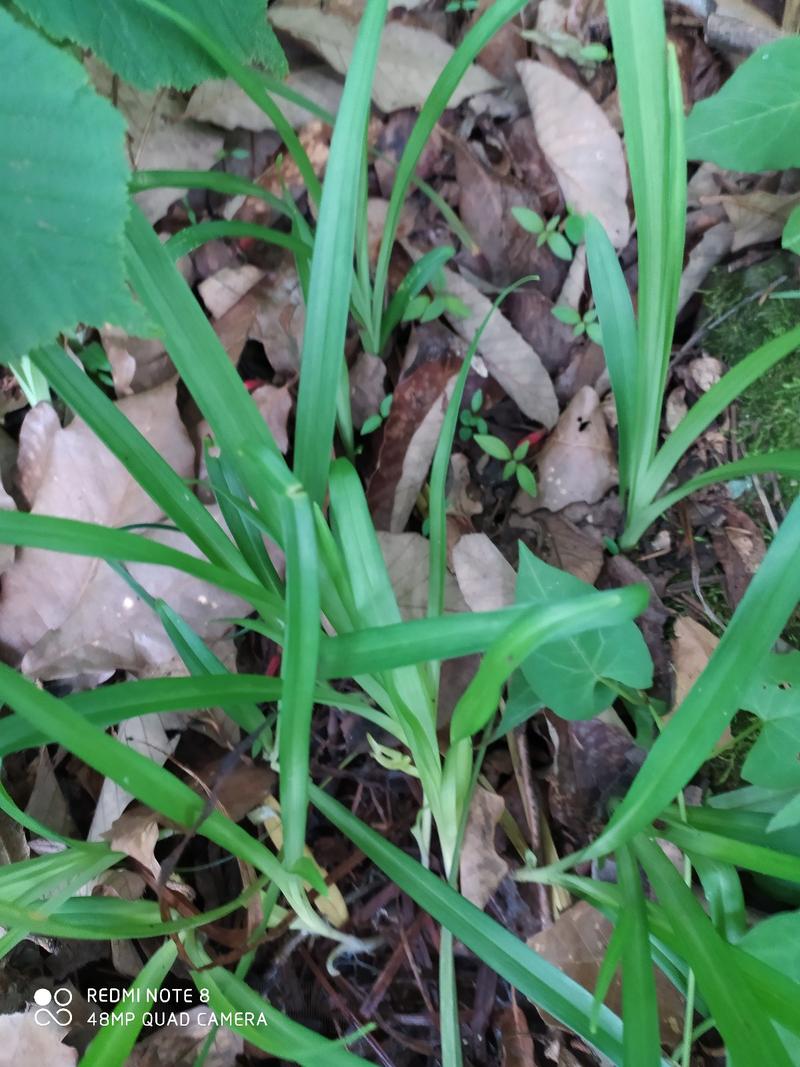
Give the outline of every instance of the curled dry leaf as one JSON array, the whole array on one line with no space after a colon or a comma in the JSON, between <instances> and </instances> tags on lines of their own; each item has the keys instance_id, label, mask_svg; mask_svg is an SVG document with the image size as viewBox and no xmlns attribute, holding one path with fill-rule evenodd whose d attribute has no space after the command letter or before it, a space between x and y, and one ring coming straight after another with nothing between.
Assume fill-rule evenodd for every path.
<instances>
[{"instance_id":1,"label":"curled dry leaf","mask_svg":"<svg viewBox=\"0 0 800 1067\"><path fill-rule=\"evenodd\" d=\"M275 129L273 122L232 79L214 79L203 83L194 90L186 110L186 118L209 123L230 130L240 128L255 132ZM284 86L300 94L334 115L338 110L343 84L320 65L292 71L284 81ZM313 117L308 110L293 101L281 99L280 106L287 121L296 129Z\"/></svg>"},{"instance_id":2,"label":"curled dry leaf","mask_svg":"<svg viewBox=\"0 0 800 1067\"><path fill-rule=\"evenodd\" d=\"M724 505L727 521L723 528L712 531L712 539L715 552L724 572L727 597L732 608L736 608L741 600L753 576L763 560L766 550L763 534L751 517L731 504Z\"/></svg>"},{"instance_id":3,"label":"curled dry leaf","mask_svg":"<svg viewBox=\"0 0 800 1067\"><path fill-rule=\"evenodd\" d=\"M619 480L613 450L597 393L589 385L580 389L565 411L537 458L540 491L537 504L551 511L559 511L573 502L594 503L601 499Z\"/></svg>"},{"instance_id":4,"label":"curled dry leaf","mask_svg":"<svg viewBox=\"0 0 800 1067\"><path fill-rule=\"evenodd\" d=\"M706 392L719 381L725 369L723 363L717 358L707 355L703 355L690 362L687 369L693 381L701 392Z\"/></svg>"},{"instance_id":5,"label":"curled dry leaf","mask_svg":"<svg viewBox=\"0 0 800 1067\"><path fill-rule=\"evenodd\" d=\"M604 226L615 248L624 248L630 237L630 222L627 206L628 185L627 172L621 140L603 111L588 92L567 76L538 62L524 60L516 65L530 105L538 140L557 178L566 202L580 214L593 213Z\"/></svg>"},{"instance_id":6,"label":"curled dry leaf","mask_svg":"<svg viewBox=\"0 0 800 1067\"><path fill-rule=\"evenodd\" d=\"M508 864L497 852L495 844L495 829L505 810L505 803L502 797L478 785L472 797L460 858L460 882L462 894L477 907L483 909L508 872Z\"/></svg>"},{"instance_id":7,"label":"curled dry leaf","mask_svg":"<svg viewBox=\"0 0 800 1067\"><path fill-rule=\"evenodd\" d=\"M731 250L734 238L734 226L729 222L719 222L706 231L691 251L681 277L679 292L679 311L683 308L699 288L709 273Z\"/></svg>"},{"instance_id":8,"label":"curled dry leaf","mask_svg":"<svg viewBox=\"0 0 800 1067\"><path fill-rule=\"evenodd\" d=\"M103 345L111 367L116 397L122 397L157 387L175 375L175 370L162 341L155 339L144 339L129 336L125 331L117 327L108 326L100 330Z\"/></svg>"},{"instance_id":9,"label":"curled dry leaf","mask_svg":"<svg viewBox=\"0 0 800 1067\"><path fill-rule=\"evenodd\" d=\"M21 446L19 480L26 491L34 490L31 512L80 520L118 527L126 524L155 522L161 518L160 510L120 463L82 420L77 418L63 430L47 415L37 410L31 413L39 427L36 447ZM108 566L92 559L33 548L23 548L5 576L0 604L0 643L13 658L20 658L50 631L58 629L77 607L94 577ZM177 412L175 383L168 383L159 388L119 401L117 406L183 478L194 473L194 450Z\"/></svg>"},{"instance_id":10,"label":"curled dry leaf","mask_svg":"<svg viewBox=\"0 0 800 1067\"><path fill-rule=\"evenodd\" d=\"M385 389L386 365L382 359L363 350L351 368L349 374L351 407L354 426L360 430L367 418L376 414L387 394Z\"/></svg>"},{"instance_id":11,"label":"curled dry leaf","mask_svg":"<svg viewBox=\"0 0 800 1067\"><path fill-rule=\"evenodd\" d=\"M27 814L43 823L50 829L65 835L74 835L75 827L66 801L55 774L51 757L47 748L43 746L39 752L33 789L25 808Z\"/></svg>"},{"instance_id":12,"label":"curled dry leaf","mask_svg":"<svg viewBox=\"0 0 800 1067\"><path fill-rule=\"evenodd\" d=\"M435 34L422 28L391 20L383 31L372 91L373 100L382 111L391 112L402 108L422 106L439 75L455 50ZM359 25L344 18L322 12L316 7L299 7L283 4L270 7L270 21L274 27L303 42L323 57L337 73L345 74L349 66ZM496 88L500 83L481 67L471 65L450 98L448 106L453 108L470 96Z\"/></svg>"},{"instance_id":13,"label":"curled dry leaf","mask_svg":"<svg viewBox=\"0 0 800 1067\"><path fill-rule=\"evenodd\" d=\"M15 1067L42 1067L43 1063L50 1067L75 1067L78 1061L78 1053L76 1049L62 1043L69 1030L56 1023L48 1022L42 1025L36 1021L34 1010L0 1015L0 1047L2 1051L2 1062Z\"/></svg>"},{"instance_id":14,"label":"curled dry leaf","mask_svg":"<svg viewBox=\"0 0 800 1067\"><path fill-rule=\"evenodd\" d=\"M748 193L720 197L715 200L722 205L729 220L735 229L731 251L735 252L755 244L774 241L780 237L791 213L800 201L798 194L771 193L761 190L754 190Z\"/></svg>"},{"instance_id":15,"label":"curled dry leaf","mask_svg":"<svg viewBox=\"0 0 800 1067\"><path fill-rule=\"evenodd\" d=\"M258 409L268 426L280 450L284 455L288 450L289 443L288 436L288 422L293 406L293 399L288 384L279 388L268 384L264 384L256 388L251 395Z\"/></svg>"},{"instance_id":16,"label":"curled dry leaf","mask_svg":"<svg viewBox=\"0 0 800 1067\"><path fill-rule=\"evenodd\" d=\"M186 105L181 95L166 89L153 93L142 92L113 76L111 71L93 57L85 63L93 82L101 93L112 99L127 121L129 154L134 169L195 170L209 170L218 158L224 142L222 134L208 127L184 119ZM163 217L170 205L184 194L187 190L164 188L147 190L136 195L136 201L149 220L154 222Z\"/></svg>"},{"instance_id":17,"label":"curled dry leaf","mask_svg":"<svg viewBox=\"0 0 800 1067\"><path fill-rule=\"evenodd\" d=\"M673 706L676 708L680 706L697 679L705 668L720 640L705 627L691 617L682 617L676 621L671 645L673 666L675 677Z\"/></svg>"},{"instance_id":18,"label":"curled dry leaf","mask_svg":"<svg viewBox=\"0 0 800 1067\"><path fill-rule=\"evenodd\" d=\"M159 876L161 868L153 853L159 837L159 828L156 814L152 810L137 805L124 812L113 823L110 829L101 835L110 842L112 849L127 855L139 862L156 880Z\"/></svg>"},{"instance_id":19,"label":"curled dry leaf","mask_svg":"<svg viewBox=\"0 0 800 1067\"><path fill-rule=\"evenodd\" d=\"M264 277L264 271L253 265L245 263L222 268L202 281L197 288L205 306L214 319L219 319L235 305Z\"/></svg>"},{"instance_id":20,"label":"curled dry leaf","mask_svg":"<svg viewBox=\"0 0 800 1067\"><path fill-rule=\"evenodd\" d=\"M539 356L499 311L495 309L480 339L478 350L491 374L527 417L549 427L554 425L558 417L558 403L551 380ZM459 298L471 313L466 317L448 316L448 320L455 331L469 344L492 307L492 302L461 276L444 269L446 290Z\"/></svg>"},{"instance_id":21,"label":"curled dry leaf","mask_svg":"<svg viewBox=\"0 0 800 1067\"><path fill-rule=\"evenodd\" d=\"M536 1067L537 1062L534 1042L524 1013L517 1003L512 991L512 1004L501 1012L498 1018L498 1027L500 1038L502 1067Z\"/></svg>"}]
</instances>

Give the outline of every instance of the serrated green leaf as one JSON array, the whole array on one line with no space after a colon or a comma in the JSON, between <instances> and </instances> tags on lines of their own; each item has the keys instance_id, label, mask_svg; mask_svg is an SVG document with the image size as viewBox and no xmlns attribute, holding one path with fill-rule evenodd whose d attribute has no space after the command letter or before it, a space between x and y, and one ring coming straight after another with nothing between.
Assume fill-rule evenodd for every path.
<instances>
[{"instance_id":1,"label":"serrated green leaf","mask_svg":"<svg viewBox=\"0 0 800 1067\"><path fill-rule=\"evenodd\" d=\"M479 434L474 437L475 441L482 450L490 456L501 461L507 461L511 459L512 455L510 448L499 438L493 435Z\"/></svg>"},{"instance_id":2,"label":"serrated green leaf","mask_svg":"<svg viewBox=\"0 0 800 1067\"><path fill-rule=\"evenodd\" d=\"M562 233L554 232L548 236L547 243L548 247L553 254L564 261L571 261L573 256L573 251L572 247Z\"/></svg>"},{"instance_id":3,"label":"serrated green leaf","mask_svg":"<svg viewBox=\"0 0 800 1067\"><path fill-rule=\"evenodd\" d=\"M710 160L725 168L749 171L781 169L800 165L800 37L793 36L774 41L760 48L739 67L718 93L697 103L688 117L686 131L688 159Z\"/></svg>"},{"instance_id":4,"label":"serrated green leaf","mask_svg":"<svg viewBox=\"0 0 800 1067\"><path fill-rule=\"evenodd\" d=\"M782 247L799 255L800 255L800 205L793 210L793 211L788 219L782 235Z\"/></svg>"},{"instance_id":5,"label":"serrated green leaf","mask_svg":"<svg viewBox=\"0 0 800 1067\"><path fill-rule=\"evenodd\" d=\"M98 326L107 321L127 319L134 306L126 288L123 264L123 237L128 204L124 121L111 105L92 91L82 65L0 10L0 95L3 101L3 149L0 155L0 208L4 237L0 251L0 357L4 362L46 342L81 321Z\"/></svg>"},{"instance_id":6,"label":"serrated green leaf","mask_svg":"<svg viewBox=\"0 0 800 1067\"><path fill-rule=\"evenodd\" d=\"M544 651L533 653L522 666L522 672L537 697L560 716L567 719L587 719L598 713L612 702L616 694L602 679L610 679L635 688L647 688L652 682L652 662L641 633L633 622L628 622L550 643ZM542 604L587 595L593 588L574 576L545 564L520 543L520 561L516 592L516 603Z\"/></svg>"},{"instance_id":7,"label":"serrated green leaf","mask_svg":"<svg viewBox=\"0 0 800 1067\"><path fill-rule=\"evenodd\" d=\"M520 206L511 207L511 213L520 226L528 232L535 234L541 234L544 230L545 225L543 219L539 214L528 208Z\"/></svg>"},{"instance_id":8,"label":"serrated green leaf","mask_svg":"<svg viewBox=\"0 0 800 1067\"><path fill-rule=\"evenodd\" d=\"M16 5L52 38L73 41L91 50L124 79L139 88L149 90L165 86L187 89L206 78L223 77L223 71L187 34L138 0L69 0L15 0ZM265 0L237 0L236 4L222 3L218 0L164 0L166 6L191 20L242 64L255 59L277 76L284 77L287 71L285 57L266 19Z\"/></svg>"}]
</instances>

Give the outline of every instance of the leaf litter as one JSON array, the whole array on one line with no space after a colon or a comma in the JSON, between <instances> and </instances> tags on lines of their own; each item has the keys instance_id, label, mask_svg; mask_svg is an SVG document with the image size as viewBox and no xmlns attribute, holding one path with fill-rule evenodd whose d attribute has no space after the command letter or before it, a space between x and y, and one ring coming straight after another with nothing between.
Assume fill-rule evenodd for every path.
<instances>
[{"instance_id":1,"label":"leaf litter","mask_svg":"<svg viewBox=\"0 0 800 1067\"><path fill-rule=\"evenodd\" d=\"M654 585L652 615L595 645L585 638L521 668L515 683L531 709L514 729L525 737L544 798L543 817L555 851L585 840L635 773L641 754L630 721L608 710L617 698L605 679L639 689L649 684L643 643L658 647L656 674L668 672L677 707L717 643L706 625L680 532L662 527L635 563L605 551L616 534L616 437L601 353L552 316L555 304L583 315L592 307L580 240L566 265L518 227L510 208L522 205L548 219L592 212L603 221L626 268L633 260L627 171L609 70L587 71L544 45L529 46L513 28L502 51L478 57L430 141L420 172L457 212L478 246L460 245L424 196L415 193L403 228L404 245L412 256L445 241L459 247L443 276L446 290L464 306L432 323L402 327L381 357L364 352L353 330L347 348L356 429L393 399L379 429L359 439L359 461L387 567L404 619L426 616L429 549L425 528L430 462L465 349L501 285L528 271L541 277L495 312L481 341L464 400L482 392L478 415L503 442L529 442L529 464L538 474L538 496L515 492L469 434L456 440L448 485L446 610L490 611L513 602L643 579ZM181 670L157 617L106 564L24 548L3 560L0 636L5 655L41 681L80 688L117 675L152 676ZM414 955L398 954L391 993L377 996L376 972L351 968L331 999L305 991L317 948L299 963L290 954L262 971L263 990L280 1006L340 1014L342 1003L382 1002L380 1048L388 1061L402 1066L437 1040L426 996L435 968L435 938L422 917L387 884L369 880L358 896L358 862L321 829L313 857L331 876L338 917L363 933L383 932L377 967L395 960L390 941L414 928ZM212 250L198 250L184 264L233 363L237 365L282 451L291 456L292 422L304 318L301 287L290 256L262 252L243 240L226 249L215 264ZM269 124L232 82L214 79L183 96L118 86L137 168L235 167L280 197L287 190L305 212L304 189ZM551 917L506 877L521 857L513 849L514 806L495 785L511 783L508 752L497 743L470 812L461 863L461 889L476 905L536 930L530 944L591 989L611 927L580 903ZM114 525L160 523L164 518L82 423L44 404L22 419L16 468L4 481L0 505ZM690 183L689 249L680 292L689 337L709 269L739 254L767 255L797 203L797 191L741 176L733 180L702 166ZM409 5L387 27L379 60L371 143L391 150L370 164L374 238L397 158L418 107L456 44L455 25ZM50 825L95 840L104 836L156 880L164 854L157 819L111 782L82 777L43 749L27 770L29 811ZM101 333L120 407L185 479L203 476L195 414L187 404L160 343L105 328ZM270 8L273 24L316 55L290 75L287 84L335 112L360 13L346 5ZM168 571L135 564L129 571L150 593L171 603L231 667L275 671L274 649L266 639L232 640L228 618L248 610L240 601ZM729 499L711 493L684 518L711 546L699 551L700 583L716 582L729 608L739 601L765 549L761 525ZM565 1040L552 1025L514 1002L497 1001L497 1054L486 1011L475 1063L539 1064ZM193 745L213 743L185 718L155 715L120 725L116 736L158 763L187 758L191 773L210 781ZM169 234L200 215L276 222L262 201L235 198L217 203L171 190L140 195L147 214ZM372 816L395 841L408 834L414 803L367 758L350 773ZM785 714L772 712L789 672L781 665L749 701L769 725L744 770L761 783L774 748L796 744ZM675 371L667 414L673 425L725 370L699 344ZM541 0L536 28L554 45L559 35L608 34L598 5ZM687 101L713 90L721 67L690 24L679 52ZM314 759L321 773L342 762L353 717L323 708L315 720ZM130 1062L190 1062L205 1034L191 1028L179 1034L165 1029L142 1040ZM288 113L321 176L327 163L329 128L293 106ZM74 1064L74 1050L49 1031L25 1038L49 1042L36 1058ZM672 994L661 1002L662 1037L674 1046L683 1009ZM222 1030L207 1062L231 1067L244 1045ZM200 880L208 900L224 899L224 878L210 864ZM220 159L244 130L254 139L248 160ZM239 776L232 785L244 805L268 795ZM590 1063L580 1045L569 1042L560 1063ZM192 551L174 532L150 529L144 535ZM570 677L576 657L591 665L591 682ZM1 1022L28 1033L28 1013L0 1017ZM466 978L481 974L465 951L457 963ZM25 841L11 841L4 860L20 857ZM276 840L275 808L261 826ZM423 336L437 337L423 359L418 351ZM97 82L111 92L108 76L95 64Z\"/></svg>"}]
</instances>

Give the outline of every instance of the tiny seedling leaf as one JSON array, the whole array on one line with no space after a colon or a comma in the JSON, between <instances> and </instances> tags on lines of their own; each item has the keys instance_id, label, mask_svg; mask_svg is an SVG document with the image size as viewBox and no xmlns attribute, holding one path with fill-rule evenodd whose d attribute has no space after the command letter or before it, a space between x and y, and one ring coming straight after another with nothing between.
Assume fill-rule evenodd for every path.
<instances>
[{"instance_id":1,"label":"tiny seedling leaf","mask_svg":"<svg viewBox=\"0 0 800 1067\"><path fill-rule=\"evenodd\" d=\"M557 257L566 261L571 261L573 256L573 249L562 233L554 232L549 234L547 240L547 244L551 252Z\"/></svg>"},{"instance_id":2,"label":"tiny seedling leaf","mask_svg":"<svg viewBox=\"0 0 800 1067\"><path fill-rule=\"evenodd\" d=\"M536 234L541 234L544 230L545 226L544 221L540 215L534 211L528 208L520 206L514 206L511 210L513 216L522 228L531 233Z\"/></svg>"},{"instance_id":3,"label":"tiny seedling leaf","mask_svg":"<svg viewBox=\"0 0 800 1067\"><path fill-rule=\"evenodd\" d=\"M578 311L571 307L564 305L555 305L552 309L551 313L557 320L567 325L575 325L581 322L581 317Z\"/></svg>"},{"instance_id":4,"label":"tiny seedling leaf","mask_svg":"<svg viewBox=\"0 0 800 1067\"><path fill-rule=\"evenodd\" d=\"M474 439L481 449L490 456L501 461L508 461L513 457L510 448L500 439L494 435L476 434Z\"/></svg>"},{"instance_id":5,"label":"tiny seedling leaf","mask_svg":"<svg viewBox=\"0 0 800 1067\"><path fill-rule=\"evenodd\" d=\"M516 477L521 489L532 497L536 496L537 492L537 485L535 477L529 468L521 464L516 467Z\"/></svg>"}]
</instances>

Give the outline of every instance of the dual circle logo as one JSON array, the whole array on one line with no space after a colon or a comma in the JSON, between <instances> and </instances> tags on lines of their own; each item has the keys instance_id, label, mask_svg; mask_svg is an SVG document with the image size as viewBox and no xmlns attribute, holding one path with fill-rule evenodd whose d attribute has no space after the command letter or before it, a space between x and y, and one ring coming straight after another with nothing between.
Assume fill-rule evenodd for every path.
<instances>
[{"instance_id":1,"label":"dual circle logo","mask_svg":"<svg viewBox=\"0 0 800 1067\"><path fill-rule=\"evenodd\" d=\"M73 999L73 993L67 988L58 987L52 992L45 988L39 988L34 992L33 999L37 1007L34 1013L34 1020L37 1025L46 1026L52 1023L66 1027L72 1023L72 1013L69 1007Z\"/></svg>"}]
</instances>

